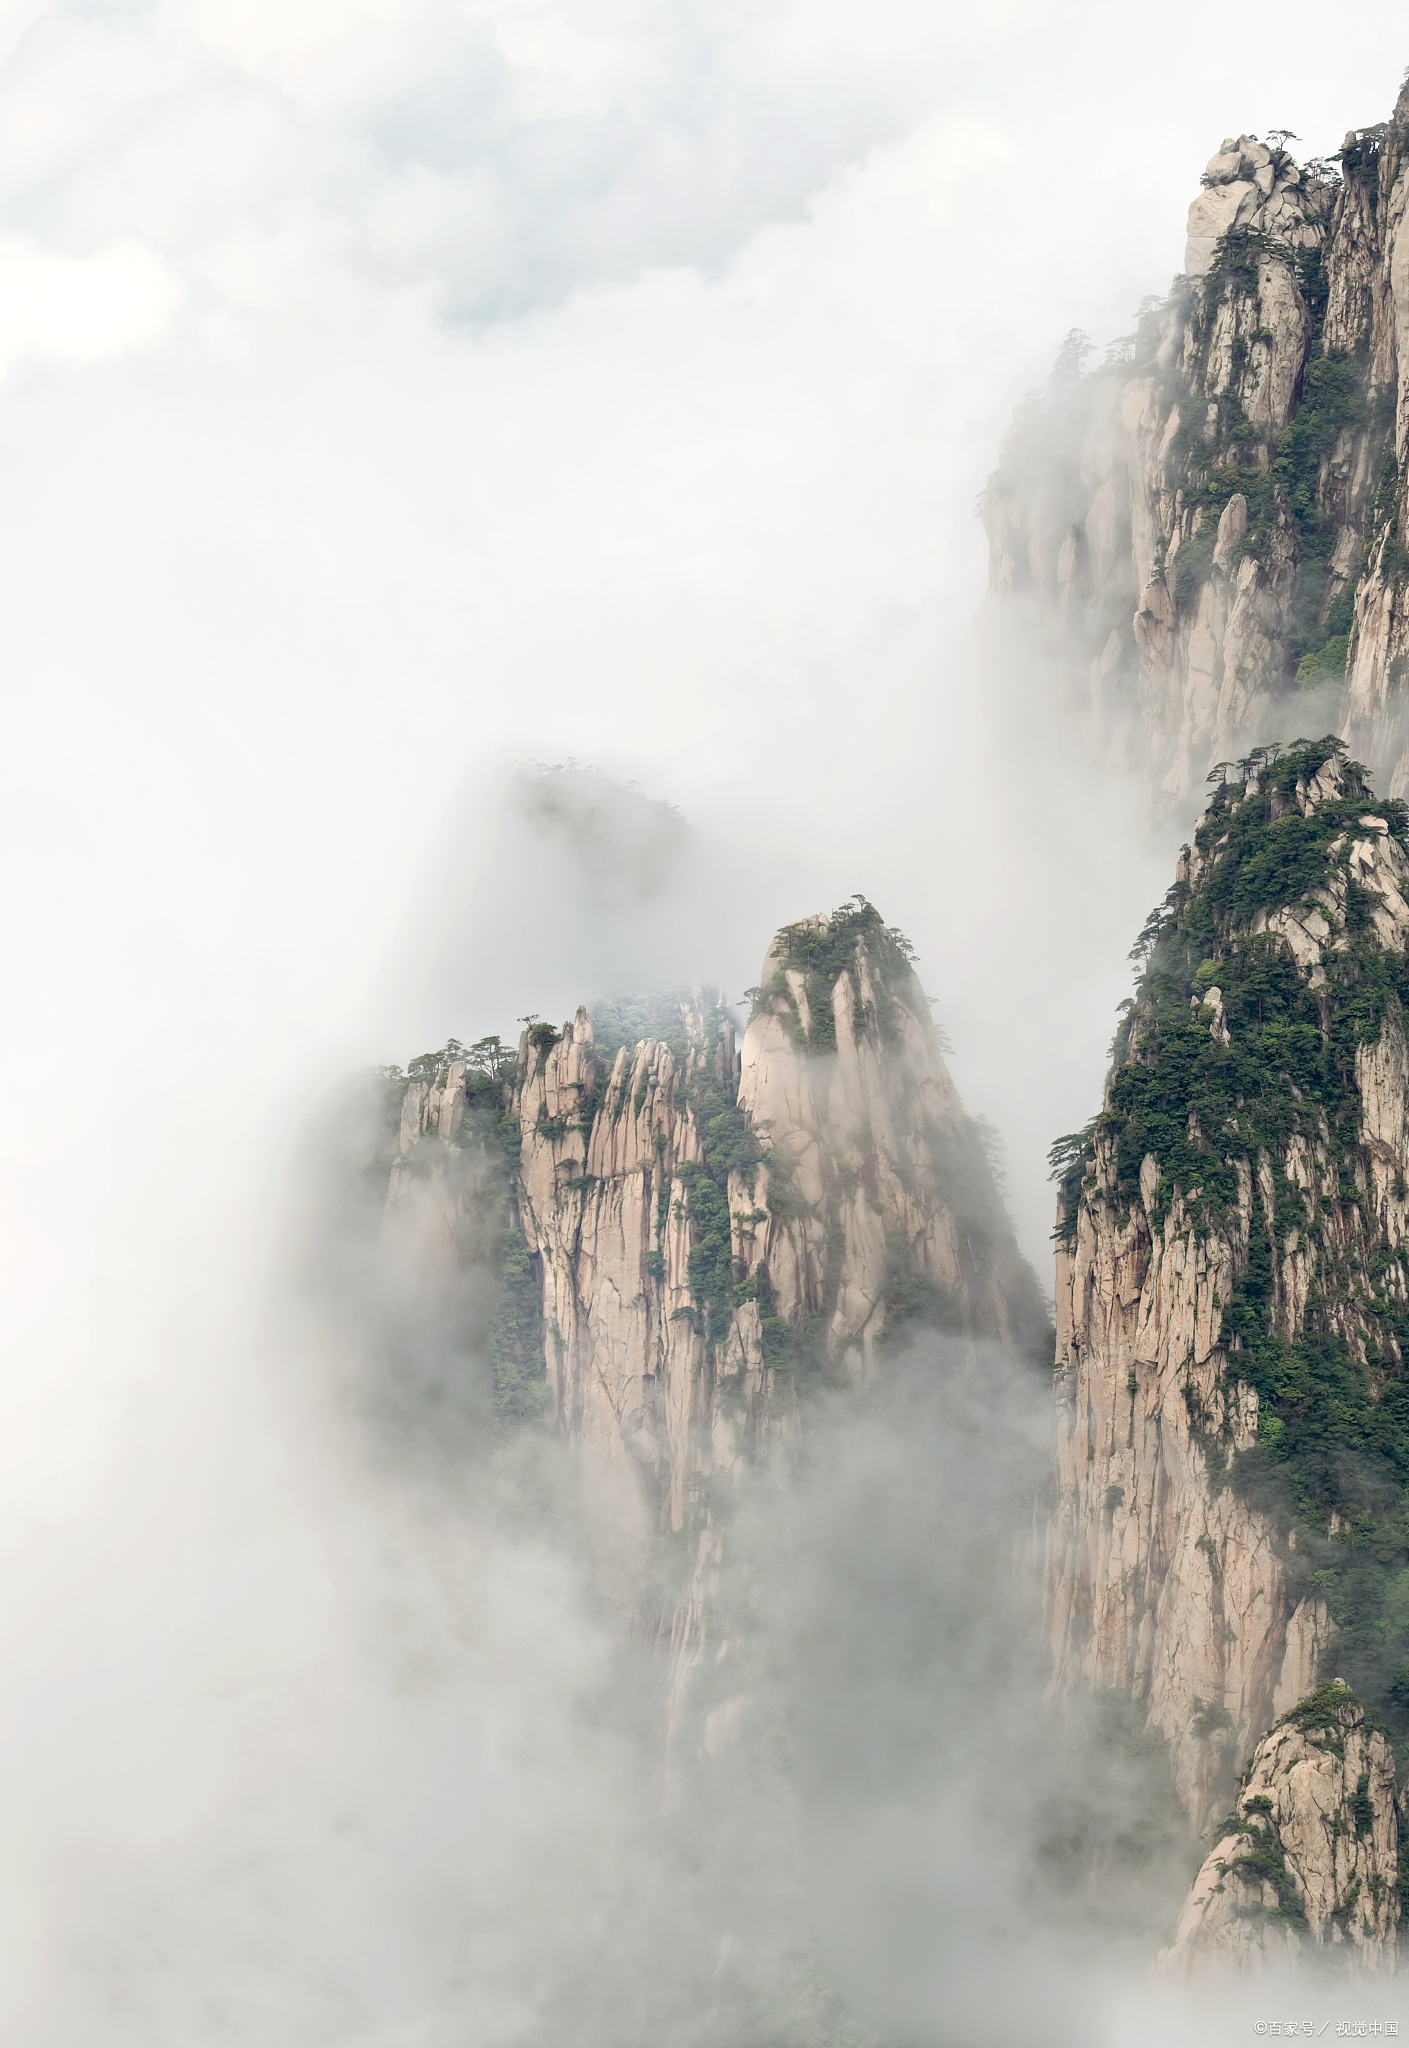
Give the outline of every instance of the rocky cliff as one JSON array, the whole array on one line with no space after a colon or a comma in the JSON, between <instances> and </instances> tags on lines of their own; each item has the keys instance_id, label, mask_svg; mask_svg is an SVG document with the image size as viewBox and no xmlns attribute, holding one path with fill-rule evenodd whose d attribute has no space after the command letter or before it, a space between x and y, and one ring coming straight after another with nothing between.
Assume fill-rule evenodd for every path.
<instances>
[{"instance_id":1,"label":"rocky cliff","mask_svg":"<svg viewBox=\"0 0 1409 2048\"><path fill-rule=\"evenodd\" d=\"M1284 135L1227 137L1209 163L1189 212L1185 268L1165 299L1143 302L1135 332L1110 346L1104 365L1086 374L1087 338L1073 331L1046 391L1019 410L984 496L995 634L1056 670L1073 725L1103 755L1151 776L1165 805L1182 806L1212 763L1311 722L1332 720L1397 796L1409 782L1409 227L1409 87L1387 123L1348 134L1335 159L1296 164Z\"/></svg>"},{"instance_id":2,"label":"rocky cliff","mask_svg":"<svg viewBox=\"0 0 1409 2048\"><path fill-rule=\"evenodd\" d=\"M1367 1726L1363 1709L1343 1684L1331 1680L1299 1704L1260 1741L1229 1817L1215 1830L1217 1840L1194 1882L1171 1946L1158 1959L1165 1973L1190 1974L1208 1963L1247 1968L1270 1962L1295 1963L1320 1950L1376 1976L1394 1969L1398 1954L1400 1820L1392 1750L1383 1732Z\"/></svg>"},{"instance_id":3,"label":"rocky cliff","mask_svg":"<svg viewBox=\"0 0 1409 2048\"><path fill-rule=\"evenodd\" d=\"M1409 1081L1409 874L1403 805L1378 801L1337 740L1255 752L1216 787L1167 898L1142 933L1143 977L1119 1029L1102 1112L1054 1153L1062 1175L1058 1230L1058 1494L1048 1552L1048 1613L1057 1688L1119 1689L1142 1701L1169 1743L1177 1789L1197 1827L1227 1805L1239 1771L1266 1731L1324 1677L1327 1654L1396 1739L1409 1734ZM1376 1841L1394 1831L1377 1804Z\"/></svg>"},{"instance_id":4,"label":"rocky cliff","mask_svg":"<svg viewBox=\"0 0 1409 2048\"><path fill-rule=\"evenodd\" d=\"M583 1007L561 1028L532 1024L510 1058L494 1042L426 1057L404 1084L385 1228L408 1234L443 1271L498 1263L501 1284L482 1339L493 1353L501 1403L533 1407L579 1452L597 1583L673 1647L672 1721L708 1747L726 1742L743 1709L724 1664L734 1626L721 1611L725 1531L733 1483L795 1442L812 1388L873 1377L907 1325L924 1324L1042 1351L1049 1326L1037 1283L1019 1253L989 1166L982 1130L963 1114L904 942L862 901L783 929L770 947L740 1048L728 1009L695 997ZM698 1682L708 1642L712 1691Z\"/></svg>"}]
</instances>

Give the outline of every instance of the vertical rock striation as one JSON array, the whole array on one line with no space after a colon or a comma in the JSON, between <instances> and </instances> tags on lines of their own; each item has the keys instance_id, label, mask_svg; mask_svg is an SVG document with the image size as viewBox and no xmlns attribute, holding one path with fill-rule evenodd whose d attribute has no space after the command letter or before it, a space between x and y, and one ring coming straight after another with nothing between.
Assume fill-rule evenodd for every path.
<instances>
[{"instance_id":1,"label":"vertical rock striation","mask_svg":"<svg viewBox=\"0 0 1409 2048\"><path fill-rule=\"evenodd\" d=\"M1402 1016L1409 994L1409 874L1403 805L1378 802L1338 741L1260 750L1212 795L1166 901L1144 932L1145 974L1119 1033L1102 1112L1058 1151L1058 1488L1048 1551L1048 1614L1057 1687L1132 1693L1169 1741L1176 1786L1197 1828L1227 1804L1239 1770L1271 1723L1313 1691L1332 1643L1337 1664L1393 1733L1409 1734L1409 1183L1409 1063ZM1313 1931L1342 1906L1360 1865L1352 1857L1325 1912L1305 1890ZM1292 1718L1253 1773L1292 1769ZM1204 1885L1197 1926L1223 1925L1231 1894ZM1391 1918L1349 1917L1354 1940L1388 1940ZM1181 1952L1216 1938L1183 1931Z\"/></svg>"},{"instance_id":2,"label":"vertical rock striation","mask_svg":"<svg viewBox=\"0 0 1409 2048\"><path fill-rule=\"evenodd\" d=\"M656 1037L616 1049L609 1063L596 1049L591 1016L583 1007L560 1033L524 1034L510 1110L519 1134L519 1207L527 1242L540 1265L548 1422L581 1449L600 1576L620 1600L634 1601L646 1580L656 1537L683 1528L703 1476L737 1453L737 1429L715 1438L716 1357L690 1283L701 1214L718 1191L707 1164L703 1122L735 1102L738 1067L731 1022L718 1011L687 1002L679 1006L675 1048ZM743 1426L759 1392L744 1376L738 1423Z\"/></svg>"},{"instance_id":3,"label":"vertical rock striation","mask_svg":"<svg viewBox=\"0 0 1409 2048\"><path fill-rule=\"evenodd\" d=\"M1040 1352L1051 1339L1039 1288L1017 1247L990 1169L982 1130L963 1114L904 942L861 900L784 929L771 944L741 1048L728 1011L697 996L656 1006L652 1028L638 1036L614 1006L525 1030L511 1072L475 1073L460 1047L406 1086L386 1226L421 1231L431 1260L447 1270L481 1255L480 1190L496 1190L521 1237L518 1312L494 1343L521 1342L524 1285L536 1289L543 1407L549 1425L579 1452L597 1579L643 1632L673 1642L672 1713L717 1746L740 1716L737 1697L700 1691L701 1664L726 1654L734 1627L721 1612L727 1518L736 1481L795 1442L811 1385L866 1380L883 1368L885 1346L915 1321ZM464 1112L472 1084L496 1094L494 1132ZM505 1182L489 1174L495 1158L509 1160Z\"/></svg>"},{"instance_id":4,"label":"vertical rock striation","mask_svg":"<svg viewBox=\"0 0 1409 2048\"><path fill-rule=\"evenodd\" d=\"M928 1006L902 942L864 912L848 911L785 928L770 947L743 1048L739 1102L765 1156L730 1181L736 1217L751 1203L736 1246L744 1281L798 1339L810 1331L827 1358L855 1376L870 1376L884 1332L921 1307L966 1333L1030 1347L1047 1327L1033 1277L1018 1252L992 1178L982 1131L966 1117L939 1050Z\"/></svg>"},{"instance_id":5,"label":"vertical rock striation","mask_svg":"<svg viewBox=\"0 0 1409 2048\"><path fill-rule=\"evenodd\" d=\"M1387 123L1349 134L1336 159L1297 166L1280 139L1227 138L1207 166L1189 214L1185 269L1164 301L1145 301L1134 333L1111 346L1104 366L1084 376L1084 337L1072 335L1046 393L1019 410L983 499L996 615L1057 667L1072 713L1102 753L1150 775L1166 804L1185 804L1211 763L1308 720L1293 708L1299 694L1318 692L1350 744L1374 763L1395 795L1409 782L1409 436L1409 228L1409 90Z\"/></svg>"}]
</instances>

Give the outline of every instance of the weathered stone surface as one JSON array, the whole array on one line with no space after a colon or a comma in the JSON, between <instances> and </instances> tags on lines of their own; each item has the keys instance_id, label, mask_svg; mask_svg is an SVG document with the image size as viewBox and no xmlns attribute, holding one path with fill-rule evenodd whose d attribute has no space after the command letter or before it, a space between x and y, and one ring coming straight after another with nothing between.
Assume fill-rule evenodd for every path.
<instances>
[{"instance_id":1,"label":"weathered stone surface","mask_svg":"<svg viewBox=\"0 0 1409 2048\"><path fill-rule=\"evenodd\" d=\"M741 1224L735 1247L746 1279L767 1273L779 1313L795 1327L811 1316L825 1317L827 1351L856 1375L873 1373L897 1265L947 1292L965 1329L1025 1345L1043 1325L1033 1286L995 1198L987 1163L941 1058L919 984L896 991L863 947L831 988L835 1049L816 1048L800 977L789 973L750 1023L743 1045L739 1102L777 1164L731 1178L731 1210L738 1220L748 1204L759 1220ZM768 1193L782 1171L802 1201L768 1208ZM828 1244L843 1246L839 1274L828 1296ZM777 953L771 950L762 970L764 987L779 978Z\"/></svg>"},{"instance_id":2,"label":"weathered stone surface","mask_svg":"<svg viewBox=\"0 0 1409 2048\"><path fill-rule=\"evenodd\" d=\"M433 1082L413 1081L406 1087L400 1118L399 1155L392 1165L386 1207L386 1226L410 1267L427 1277L448 1275L483 1255L478 1195L485 1178L485 1163L477 1149L457 1145L465 1109L465 1062L453 1060L438 1072Z\"/></svg>"},{"instance_id":3,"label":"weathered stone surface","mask_svg":"<svg viewBox=\"0 0 1409 2048\"><path fill-rule=\"evenodd\" d=\"M1165 1963L1181 1971L1207 1959L1252 1963L1330 1947L1386 1967L1396 1942L1398 1825L1392 1752L1347 1696L1315 1691L1335 1657L1336 1630L1323 1589L1338 1573L1314 1576L1304 1545L1349 1534L1344 1520L1301 1532L1283 1500L1276 1523L1232 1481L1238 1453L1278 1442L1287 1424L1274 1412L1264 1430L1257 1390L1238 1371L1248 1322L1224 1322L1250 1269L1255 1236L1263 1248L1257 1328L1284 1351L1329 1334L1369 1369L1373 1404L1398 1377L1397 1310L1409 1246L1409 1045L1394 985L1409 947L1409 860L1353 765L1323 744L1299 750L1283 770L1267 761L1217 794L1181 861L1173 902L1221 906L1216 931L1221 987L1209 961L1194 975L1190 1011L1221 1047L1255 1031L1257 1013L1224 1003L1242 961L1289 960L1330 1045L1332 1009L1390 956L1370 1029L1356 1024L1352 1094L1305 1098L1286 1074L1239 1067L1236 1086L1281 1088L1300 1108L1265 1144L1247 1135L1241 1093L1214 1152L1190 1123L1184 1183L1172 1182L1156 1156L1119 1166L1124 1112L1097 1119L1058 1239L1058 1486L1046 1557L1054 1691L1118 1689L1141 1701L1168 1744L1175 1787L1198 1832L1230 1804L1240 1767L1250 1758L1234 1820L1201 1871ZM1321 814L1324 857L1292 900L1233 913L1239 876L1292 841L1277 835ZM1141 987L1119 1060L1157 1059L1161 1013ZM1231 1168L1230 1194L1203 1204L1193 1159ZM1268 1872L1274 1861L1293 1889L1279 1898Z\"/></svg>"},{"instance_id":4,"label":"weathered stone surface","mask_svg":"<svg viewBox=\"0 0 1409 2048\"><path fill-rule=\"evenodd\" d=\"M1191 203L1188 215L1185 269L1190 276L1203 276L1211 266L1218 240L1232 228L1250 220L1261 196L1252 182L1234 180L1214 185L1202 193Z\"/></svg>"},{"instance_id":5,"label":"weathered stone surface","mask_svg":"<svg viewBox=\"0 0 1409 2048\"><path fill-rule=\"evenodd\" d=\"M1315 687L1325 701L1307 705L1307 720L1338 728L1394 796L1409 788L1409 143L1409 90L1386 125L1348 138L1339 168L1297 164L1249 135L1224 139L1189 210L1185 272L1098 372L1062 382L1019 411L981 504L990 539L990 589L1031 660L1035 647L1107 760L1147 775L1162 806L1185 806L1209 767L1293 726L1299 687ZM1288 445L1284 430L1300 419L1309 440ZM1249 474L1247 490L1229 489L1238 470Z\"/></svg>"},{"instance_id":6,"label":"weathered stone surface","mask_svg":"<svg viewBox=\"0 0 1409 2048\"><path fill-rule=\"evenodd\" d=\"M1273 1528L1210 1470L1211 1444L1222 1458L1258 1440L1258 1402L1223 1343L1223 1311L1246 1264L1255 1208L1274 1221L1273 1173L1265 1155L1239 1161L1239 1210L1220 1225L1193 1222L1184 1190L1162 1188L1158 1161L1145 1159L1137 1206L1122 1200L1108 1143L1099 1143L1069 1241L1058 1248L1058 1500L1048 1540L1049 1619L1056 1688L1125 1689L1148 1703L1151 1723L1168 1737L1177 1788L1197 1828L1227 1799L1230 1777L1266 1726L1313 1685L1332 1633L1325 1605L1291 1590ZM1279 1165L1301 1203L1297 1231L1275 1274L1277 1331L1291 1341L1301 1333L1317 1275L1409 1243L1409 1052L1398 1007L1391 1002L1380 1035L1362 1046L1355 1071L1360 1107L1361 1206L1347 1219L1327 1143L1292 1136ZM1255 913L1250 931L1279 939L1315 987L1325 957L1346 944L1348 879L1355 880L1379 943L1396 954L1409 950L1409 860L1368 809L1345 852L1349 877L1336 872L1313 904ZM1346 770L1334 759L1298 787L1294 802L1305 816L1343 794ZM1215 1037L1228 1031L1220 990L1210 987L1199 1004ZM1184 861L1180 873L1196 888L1223 840Z\"/></svg>"},{"instance_id":7,"label":"weathered stone surface","mask_svg":"<svg viewBox=\"0 0 1409 2048\"><path fill-rule=\"evenodd\" d=\"M792 926L773 943L740 1057L729 1015L698 998L680 1002L674 1047L651 1038L601 1059L585 1008L557 1033L525 1030L506 1104L519 1140L513 1203L541 1282L547 1422L578 1451L595 1581L647 1634L671 1641L671 1727L713 1755L747 1722L747 1694L731 1676L736 1629L727 1612L727 1493L733 1483L771 1458L789 1458L801 1424L794 1376L805 1371L863 1381L883 1369L882 1343L902 1296L955 1332L1043 1350L1051 1337L1039 1287L1018 1250L977 1129L965 1115L939 1050L927 1003L903 952L869 907ZM448 1061L433 1079L407 1086L385 1227L417 1235L444 1270L473 1254L473 1151L462 1143L464 1062ZM724 1231L722 1285L715 1250Z\"/></svg>"},{"instance_id":8,"label":"weathered stone surface","mask_svg":"<svg viewBox=\"0 0 1409 2048\"><path fill-rule=\"evenodd\" d=\"M1148 1702L1151 1720L1170 1741L1177 1787L1197 1828L1225 1793L1228 1768L1266 1723L1286 1652L1287 1617L1272 1530L1233 1496L1212 1486L1193 1418L1220 1428L1231 1419L1238 1443L1256 1439L1257 1398L1226 1375L1218 1305L1246 1242L1223 1234L1198 1239L1178 1198L1154 1228L1144 1210L1121 1218L1102 1162L1096 1190L1083 1199L1075 1246L1058 1254L1058 1504L1049 1539L1049 1613L1056 1684L1131 1691Z\"/></svg>"},{"instance_id":9,"label":"weathered stone surface","mask_svg":"<svg viewBox=\"0 0 1409 2048\"><path fill-rule=\"evenodd\" d=\"M1183 1976L1210 1965L1254 1968L1331 1951L1369 1975L1389 1974L1396 1967L1400 1908L1397 1886L1400 1826L1392 1752L1383 1734L1367 1728L1362 1707L1333 1681L1280 1721L1259 1743L1232 1813L1193 1884L1172 1943L1158 1958L1162 1971Z\"/></svg>"},{"instance_id":10,"label":"weathered stone surface","mask_svg":"<svg viewBox=\"0 0 1409 2048\"><path fill-rule=\"evenodd\" d=\"M703 1448L711 1436L710 1390L701 1334L690 1308L688 1199L678 1170L701 1159L700 1135L684 1096L690 1079L711 1063L734 1081L735 1055L727 1022L718 1045L706 1052L702 1014L686 1012L693 1043L683 1061L653 1040L618 1052L598 1106L583 1117L600 1077L589 1014L581 1008L551 1050L538 1049L525 1033L513 1106L521 1131L520 1212L527 1240L541 1260L549 1420L581 1448L600 1578L622 1601L634 1598L646 1575L650 1550L659 1532L683 1526L688 1485L712 1461Z\"/></svg>"}]
</instances>

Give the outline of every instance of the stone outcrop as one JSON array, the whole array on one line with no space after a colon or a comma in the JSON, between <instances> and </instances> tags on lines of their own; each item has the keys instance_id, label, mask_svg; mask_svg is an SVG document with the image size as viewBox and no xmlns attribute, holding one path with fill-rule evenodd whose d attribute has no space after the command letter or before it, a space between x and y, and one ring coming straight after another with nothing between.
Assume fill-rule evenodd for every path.
<instances>
[{"instance_id":1,"label":"stone outcrop","mask_svg":"<svg viewBox=\"0 0 1409 2048\"><path fill-rule=\"evenodd\" d=\"M1409 1271L1409 1060L1401 1015L1409 987L1409 874L1403 806L1379 803L1330 739L1257 756L1213 796L1163 909L1147 929L1148 967L1121 1033L1101 1115L1068 1143L1058 1226L1058 1486L1048 1545L1048 1613L1056 1689L1120 1690L1139 1700L1168 1741L1175 1784L1196 1829L1227 1807L1241 1765L1258 1756L1239 1802L1242 1876L1218 1889L1206 1864L1179 1935L1178 1954L1243 1942L1242 1891L1262 1828L1246 1802L1272 1796L1314 1940L1386 1943L1396 1923L1379 1895L1393 1823L1377 1819L1373 1850L1351 1844L1318 1876L1296 1820L1327 1748L1296 1713L1264 1742L1265 1731L1315 1689L1330 1652L1393 1714L1404 1710L1392 1673L1409 1651L1395 1589L1409 1560L1398 1524L1403 1447L1388 1418L1401 1413ZM1361 1732L1341 1746L1379 1786L1384 1739ZM1356 1875L1364 1875L1363 1903L1345 1905Z\"/></svg>"},{"instance_id":2,"label":"stone outcrop","mask_svg":"<svg viewBox=\"0 0 1409 2048\"><path fill-rule=\"evenodd\" d=\"M762 985L742 1049L739 1105L768 1152L760 1165L730 1175L731 1212L744 1216L737 1251L745 1282L757 1282L792 1329L820 1319L827 1354L861 1378L876 1370L876 1347L895 1312L896 1284L910 1280L929 1288L951 1322L969 1332L1028 1348L1046 1325L1030 1273L1015 1249L978 1129L966 1117L938 1047L926 998L888 933L878 948L874 934L844 948L844 965L828 957L838 943L828 919L815 918L781 932L765 958Z\"/></svg>"},{"instance_id":3,"label":"stone outcrop","mask_svg":"<svg viewBox=\"0 0 1409 2048\"><path fill-rule=\"evenodd\" d=\"M987 1160L982 1133L962 1112L905 946L865 904L784 929L770 947L741 1048L729 1012L696 996L663 1008L654 1036L603 1046L586 1007L561 1028L526 1029L511 1072L493 1079L508 1145L507 1194L538 1297L545 1419L579 1451L596 1579L646 1633L672 1641L672 1714L708 1747L727 1744L744 1710L724 1678L707 1694L697 1681L704 1658L727 1664L732 1625L721 1612L730 1491L752 1468L792 1453L810 1384L872 1378L907 1319L1040 1352L1049 1340L1045 1304L1016 1244ZM406 1087L386 1227L419 1229L442 1267L480 1255L486 1186L495 1187L480 1123L466 1123L467 1061L452 1057Z\"/></svg>"},{"instance_id":4,"label":"stone outcrop","mask_svg":"<svg viewBox=\"0 0 1409 2048\"><path fill-rule=\"evenodd\" d=\"M1189 213L1185 269L1163 302L1146 301L1135 333L1112 345L1104 366L1082 375L1082 337L1072 337L1047 392L1019 410L981 504L990 540L991 625L1001 647L1011 635L1055 670L1074 725L1102 755L1151 777L1164 805L1184 806L1212 763L1311 722L1296 700L1320 693L1319 725L1337 717L1343 734L1397 795L1409 779L1409 351L1403 346L1409 314L1409 92L1386 125L1348 135L1336 161L1298 165L1276 139L1226 138L1208 165Z\"/></svg>"},{"instance_id":5,"label":"stone outcrop","mask_svg":"<svg viewBox=\"0 0 1409 2048\"><path fill-rule=\"evenodd\" d=\"M1268 1963L1293 1964L1313 1958L1341 1961L1372 1977L1394 1971L1398 1955L1400 1821L1393 1754L1384 1734L1367 1726L1364 1710L1344 1685L1332 1680L1276 1725L1259 1743L1232 1811L1193 1884L1171 1946L1159 1955L1159 1967L1170 1975L1190 1975L1209 1965L1248 1969Z\"/></svg>"},{"instance_id":6,"label":"stone outcrop","mask_svg":"<svg viewBox=\"0 0 1409 2048\"><path fill-rule=\"evenodd\" d=\"M1291 250L1316 250L1322 239L1324 201L1316 184L1308 185L1285 150L1270 148L1246 134L1224 140L1203 173L1201 194L1191 203L1188 213L1185 272L1191 278L1206 276L1216 263L1220 242L1231 232L1239 230L1278 237Z\"/></svg>"}]
</instances>

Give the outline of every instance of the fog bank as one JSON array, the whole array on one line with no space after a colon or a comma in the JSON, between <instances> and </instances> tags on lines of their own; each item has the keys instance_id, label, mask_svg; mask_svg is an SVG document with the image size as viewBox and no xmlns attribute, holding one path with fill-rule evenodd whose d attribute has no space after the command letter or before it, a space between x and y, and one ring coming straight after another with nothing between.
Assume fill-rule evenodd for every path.
<instances>
[{"instance_id":1,"label":"fog bank","mask_svg":"<svg viewBox=\"0 0 1409 2048\"><path fill-rule=\"evenodd\" d=\"M475 1435L473 1397L448 1465L389 1453L355 1329L307 1271L322 1219L307 1137L348 1072L635 984L711 978L740 993L776 924L864 892L915 941L967 1104L1006 1134L1014 1217L1034 1262L1047 1258L1046 1144L1094 1108L1129 941L1168 880L1169 847L1132 834L1131 799L1067 758L1038 674L980 675L970 632L984 573L973 503L1010 410L1076 322L1104 340L1176 268L1197 169L1223 132L1291 120L1311 152L1386 109L1401 57L1399 15L1370 5L1332 39L1294 8L1284 37L1199 4L1169 24L1122 8L1005 4L972 21L900 0L841 10L190 2L83 11L25 0L0 9L0 571L9 675L0 803L5 1367L0 1375L0 2016L23 2043L421 2044L739 2040L717 1909L751 1844L783 1844L742 1998L785 2001L776 2025L871 2025L917 2041L973 2039L995 1952L1010 2038L1190 2038L1196 2021L1112 1976L1108 2021L1068 1972L1028 1795L1050 1738L994 1615L1018 1599L1002 1550L1039 1465L1043 1405L996 1366L981 1408L825 1431L783 1531L760 1510L759 1554L778 1557L775 1694L797 1729L800 1798L750 1835L732 1794L695 1841L672 1825L651 1749L652 1680L584 1579L570 1473L551 1452L515 1465ZM532 766L573 761L637 789L583 834ZM979 1833L982 1882L957 1899L949 1842ZM983 1748L955 1763L960 1706L978 1698ZM1047 1898L1005 1949L1012 1898ZM1241 2040L1252 2012L1227 2002L1216 2025Z\"/></svg>"}]
</instances>

